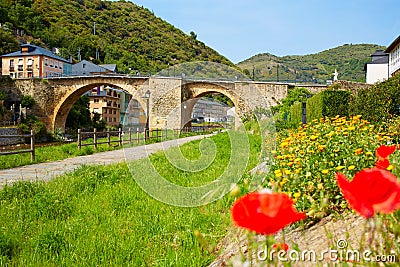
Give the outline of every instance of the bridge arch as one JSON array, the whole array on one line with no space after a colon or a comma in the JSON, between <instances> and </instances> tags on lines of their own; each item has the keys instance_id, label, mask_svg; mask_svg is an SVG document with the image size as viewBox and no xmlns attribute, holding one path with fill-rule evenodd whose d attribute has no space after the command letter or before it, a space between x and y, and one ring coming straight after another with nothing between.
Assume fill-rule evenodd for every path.
<instances>
[{"instance_id":1,"label":"bridge arch","mask_svg":"<svg viewBox=\"0 0 400 267\"><path fill-rule=\"evenodd\" d=\"M63 95L60 99L55 107L53 112L52 129L58 129L64 132L66 122L69 112L76 101L85 93L90 90L99 86L109 86L116 89L120 90L135 96L140 88L142 83L136 84L130 84L118 82L108 81L97 81L92 79L88 79L85 84L79 84L69 87L65 90ZM145 104L141 98L134 98L140 103L141 107L145 107Z\"/></svg>"}]
</instances>

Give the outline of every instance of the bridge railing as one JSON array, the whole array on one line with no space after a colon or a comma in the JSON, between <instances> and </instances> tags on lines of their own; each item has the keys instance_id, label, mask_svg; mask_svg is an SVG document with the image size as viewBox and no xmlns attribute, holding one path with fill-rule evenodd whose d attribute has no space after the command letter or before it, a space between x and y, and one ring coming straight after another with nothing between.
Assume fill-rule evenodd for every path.
<instances>
[{"instance_id":1,"label":"bridge railing","mask_svg":"<svg viewBox=\"0 0 400 267\"><path fill-rule=\"evenodd\" d=\"M31 155L31 161L32 163L35 159L35 135L33 130L32 129L30 134L20 135L0 135L0 138L5 138L3 139L12 138L30 138L30 149L23 150L9 151L4 152L0 152L0 155L10 155L15 154L30 153Z\"/></svg>"}]
</instances>

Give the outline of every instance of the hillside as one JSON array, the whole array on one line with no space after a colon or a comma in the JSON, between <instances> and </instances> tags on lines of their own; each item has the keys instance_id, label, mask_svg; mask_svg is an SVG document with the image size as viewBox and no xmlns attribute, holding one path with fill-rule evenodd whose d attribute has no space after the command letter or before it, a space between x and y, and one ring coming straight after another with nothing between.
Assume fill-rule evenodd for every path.
<instances>
[{"instance_id":1,"label":"hillside","mask_svg":"<svg viewBox=\"0 0 400 267\"><path fill-rule=\"evenodd\" d=\"M120 71L127 73L131 72L154 73L173 65L190 61L211 61L234 66L230 61L198 40L194 31L189 35L176 28L172 25L154 15L151 11L127 1L71 0L24 0L20 1L10 0L0 0L0 54L4 54L15 50L18 46L18 39L49 48L59 47L60 55L67 59L71 54L75 61L79 61L79 50L81 59L91 59L96 63L117 64Z\"/></svg>"},{"instance_id":2,"label":"hillside","mask_svg":"<svg viewBox=\"0 0 400 267\"><path fill-rule=\"evenodd\" d=\"M242 69L251 77L253 76L253 66L254 68L254 75L256 80L278 81L316 82L323 83L333 78L332 74L336 68L339 74L338 79L343 80L365 82L364 64L371 61L370 55L374 53L377 49L385 49L385 47L372 44L346 44L341 46L313 54L301 56L289 56L279 57L267 53L257 55L237 64Z\"/></svg>"}]
</instances>

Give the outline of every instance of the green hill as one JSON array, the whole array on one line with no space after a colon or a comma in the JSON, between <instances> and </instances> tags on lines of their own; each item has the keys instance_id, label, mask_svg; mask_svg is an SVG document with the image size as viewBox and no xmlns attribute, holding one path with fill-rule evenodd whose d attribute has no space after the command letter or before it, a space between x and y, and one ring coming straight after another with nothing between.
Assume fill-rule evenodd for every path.
<instances>
[{"instance_id":1,"label":"green hill","mask_svg":"<svg viewBox=\"0 0 400 267\"><path fill-rule=\"evenodd\" d=\"M71 55L76 62L79 58L78 51L80 51L81 59L91 60L96 63L116 63L120 71L127 73L138 71L142 73L154 73L170 66L184 62L195 61L210 61L235 66L230 61L198 40L194 31L189 35L176 28L172 25L154 15L151 11L127 1L71 0L0 0L0 55L16 50L18 46L17 39L51 49L55 47L59 48L61 57L67 58Z\"/></svg>"},{"instance_id":2,"label":"green hill","mask_svg":"<svg viewBox=\"0 0 400 267\"><path fill-rule=\"evenodd\" d=\"M313 82L324 83L333 77L332 73L337 69L339 74L338 79L343 80L365 82L364 64L371 61L370 55L379 49L385 49L385 47L372 44L345 44L345 45L313 54L301 56L289 56L279 57L267 53L257 55L237 64L250 77L254 76L256 80L281 81Z\"/></svg>"}]
</instances>

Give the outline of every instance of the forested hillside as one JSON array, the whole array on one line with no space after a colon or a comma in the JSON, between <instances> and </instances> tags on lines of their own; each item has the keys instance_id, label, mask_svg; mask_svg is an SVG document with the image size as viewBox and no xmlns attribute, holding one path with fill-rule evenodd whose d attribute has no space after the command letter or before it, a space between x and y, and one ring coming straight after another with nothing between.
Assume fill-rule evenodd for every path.
<instances>
[{"instance_id":1,"label":"forested hillside","mask_svg":"<svg viewBox=\"0 0 400 267\"><path fill-rule=\"evenodd\" d=\"M67 58L71 55L74 60L84 59L91 60L96 63L116 63L120 71L127 73L131 72L154 73L168 67L182 62L195 61L210 61L222 63L233 66L230 61L198 40L195 33L186 34L172 25L154 15L151 11L127 1L71 0L0 0L0 55L16 50L18 46L18 39L48 48L58 47L62 57Z\"/></svg>"},{"instance_id":2,"label":"forested hillside","mask_svg":"<svg viewBox=\"0 0 400 267\"><path fill-rule=\"evenodd\" d=\"M365 82L364 64L371 61L370 55L379 49L385 49L385 47L372 44L348 44L324 51L319 53L301 56L289 56L279 57L267 53L254 56L242 62L237 65L246 72L251 78L254 74L256 80L281 81L314 82L325 83L334 76L332 74L336 68L339 74L338 79L343 80L356 81Z\"/></svg>"}]
</instances>

